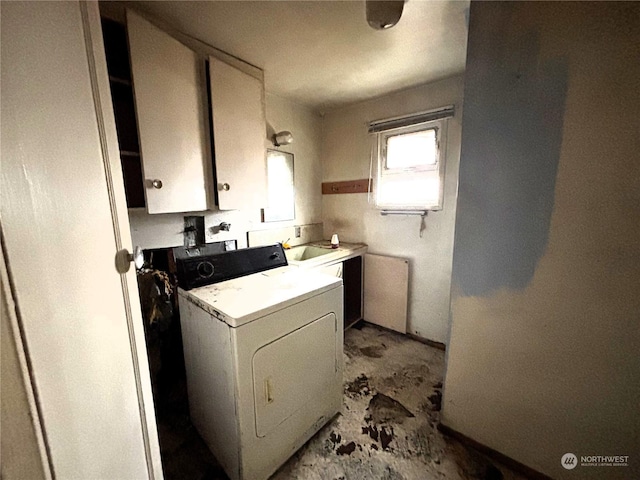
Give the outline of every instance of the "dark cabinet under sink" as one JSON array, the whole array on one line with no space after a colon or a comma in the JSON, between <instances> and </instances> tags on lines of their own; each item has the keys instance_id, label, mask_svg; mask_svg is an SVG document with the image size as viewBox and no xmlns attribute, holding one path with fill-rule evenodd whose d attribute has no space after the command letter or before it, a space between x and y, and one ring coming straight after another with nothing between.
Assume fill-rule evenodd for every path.
<instances>
[{"instance_id":1,"label":"dark cabinet under sink","mask_svg":"<svg viewBox=\"0 0 640 480\"><path fill-rule=\"evenodd\" d=\"M344 327L348 328L363 318L363 313L362 294L363 290L362 263L362 256L356 256L343 262L344 307Z\"/></svg>"}]
</instances>

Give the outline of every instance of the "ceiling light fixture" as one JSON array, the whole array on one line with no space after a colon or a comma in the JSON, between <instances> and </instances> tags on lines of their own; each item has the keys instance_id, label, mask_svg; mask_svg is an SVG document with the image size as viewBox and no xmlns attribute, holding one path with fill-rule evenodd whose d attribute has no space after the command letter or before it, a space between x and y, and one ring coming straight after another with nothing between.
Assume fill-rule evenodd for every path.
<instances>
[{"instance_id":1,"label":"ceiling light fixture","mask_svg":"<svg viewBox=\"0 0 640 480\"><path fill-rule=\"evenodd\" d=\"M368 24L373 28L377 30L381 30L390 28L397 24L403 12L404 0L366 0L366 16Z\"/></svg>"}]
</instances>

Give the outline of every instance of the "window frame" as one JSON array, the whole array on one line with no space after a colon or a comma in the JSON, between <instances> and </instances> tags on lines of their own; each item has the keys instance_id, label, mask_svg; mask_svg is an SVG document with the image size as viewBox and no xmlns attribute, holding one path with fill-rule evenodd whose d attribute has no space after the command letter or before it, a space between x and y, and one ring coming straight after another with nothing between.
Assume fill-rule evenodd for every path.
<instances>
[{"instance_id":1,"label":"window frame","mask_svg":"<svg viewBox=\"0 0 640 480\"><path fill-rule=\"evenodd\" d=\"M444 198L444 179L446 160L447 128L449 116L436 119L379 131L374 133L375 137L374 143L376 167L376 186L374 195L376 208L384 210L415 211L435 211L442 210ZM387 138L394 136L418 132L428 130L436 130L436 163L432 165L423 165L401 168L387 168L386 150ZM439 186L437 201L418 205L411 204L407 202L382 202L380 198L381 189L384 189L384 180L393 178L397 179L403 176L414 181L416 176L428 174L437 171L437 175Z\"/></svg>"}]
</instances>

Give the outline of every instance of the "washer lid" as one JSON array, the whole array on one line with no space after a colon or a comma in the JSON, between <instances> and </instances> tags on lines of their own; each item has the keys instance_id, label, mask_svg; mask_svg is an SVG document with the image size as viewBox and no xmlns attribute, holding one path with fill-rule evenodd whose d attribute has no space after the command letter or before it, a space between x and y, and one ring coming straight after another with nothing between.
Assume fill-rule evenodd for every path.
<instances>
[{"instance_id":1,"label":"washer lid","mask_svg":"<svg viewBox=\"0 0 640 480\"><path fill-rule=\"evenodd\" d=\"M290 267L283 267L274 270L250 275L186 291L179 288L179 294L191 301L232 327L238 327L286 307L342 285L342 279L314 271Z\"/></svg>"}]
</instances>

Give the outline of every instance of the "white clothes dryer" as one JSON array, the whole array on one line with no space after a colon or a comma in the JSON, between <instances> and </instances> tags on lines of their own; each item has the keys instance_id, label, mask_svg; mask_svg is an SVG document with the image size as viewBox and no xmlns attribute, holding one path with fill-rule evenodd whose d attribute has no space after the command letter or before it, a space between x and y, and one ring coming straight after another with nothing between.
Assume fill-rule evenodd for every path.
<instances>
[{"instance_id":1,"label":"white clothes dryer","mask_svg":"<svg viewBox=\"0 0 640 480\"><path fill-rule=\"evenodd\" d=\"M228 252L213 256L190 258L187 265L178 265L180 284L188 288L194 284L202 285L189 290L182 288L178 290L190 412L192 422L231 479L260 480L268 478L293 454L339 411L342 403L343 347L343 291L341 278L287 266L282 245L277 245ZM210 279L215 276L219 283L207 285L202 276ZM240 271L263 270L268 269L242 276ZM235 279L218 281L229 275Z\"/></svg>"}]
</instances>

